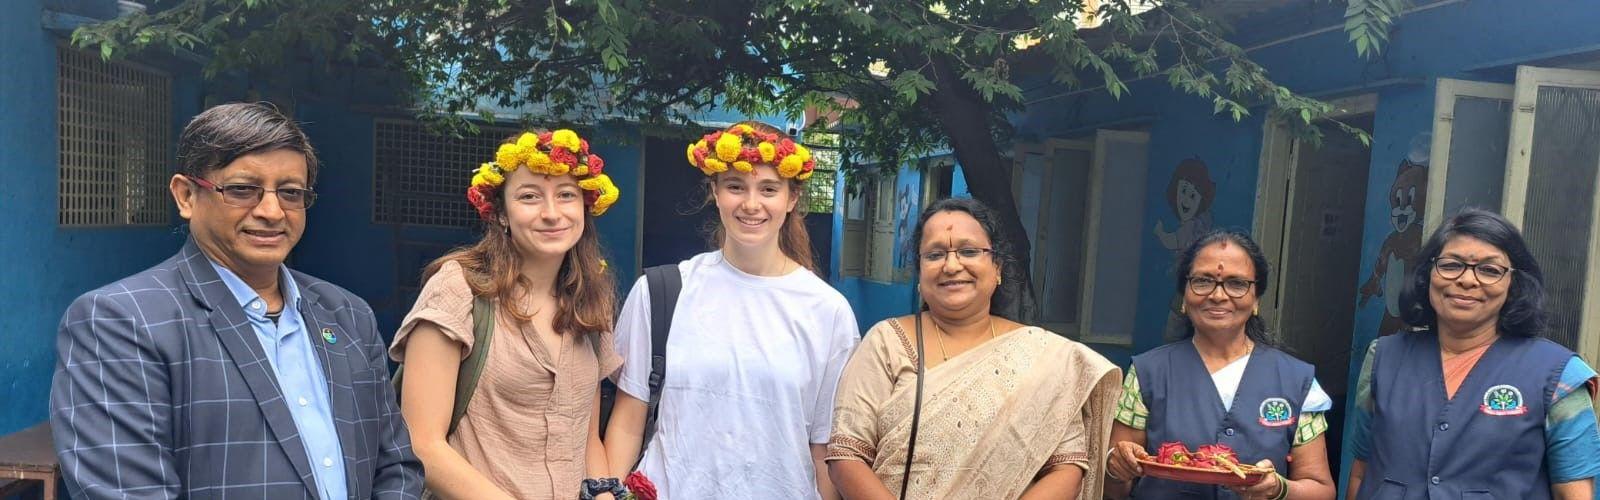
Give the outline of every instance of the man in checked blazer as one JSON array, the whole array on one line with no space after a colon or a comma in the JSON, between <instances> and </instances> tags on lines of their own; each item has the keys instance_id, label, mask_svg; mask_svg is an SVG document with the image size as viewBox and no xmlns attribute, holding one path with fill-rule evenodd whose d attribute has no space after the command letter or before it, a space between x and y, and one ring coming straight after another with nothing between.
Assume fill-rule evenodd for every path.
<instances>
[{"instance_id":1,"label":"man in checked blazer","mask_svg":"<svg viewBox=\"0 0 1600 500\"><path fill-rule=\"evenodd\" d=\"M388 377L384 344L367 303L340 287L288 268L282 264L303 232L317 169L315 154L298 126L268 104L229 104L211 108L193 119L179 138L179 168L168 184L182 217L188 219L191 236L179 253L154 267L81 296L67 310L58 329L58 361L51 392L53 437L68 490L72 498L315 498L319 499L418 498L423 485L421 464L413 453Z\"/></svg>"}]
</instances>

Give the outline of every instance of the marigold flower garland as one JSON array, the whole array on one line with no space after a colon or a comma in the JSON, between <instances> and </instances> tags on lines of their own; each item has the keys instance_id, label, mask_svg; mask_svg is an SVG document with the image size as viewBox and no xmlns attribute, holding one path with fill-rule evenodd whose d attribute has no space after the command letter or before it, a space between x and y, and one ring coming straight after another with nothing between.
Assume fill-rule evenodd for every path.
<instances>
[{"instance_id":1,"label":"marigold flower garland","mask_svg":"<svg viewBox=\"0 0 1600 500\"><path fill-rule=\"evenodd\" d=\"M571 130L562 129L537 135L530 132L522 133L515 141L502 144L496 152L494 161L482 164L475 171L466 197L485 221L496 221L495 195L509 174L519 168L525 167L535 173L547 175L571 175L578 179L578 186L585 191L585 203L594 216L603 215L618 199L620 191L608 176L603 173L604 161L600 156L591 153L588 142Z\"/></svg>"},{"instance_id":2,"label":"marigold flower garland","mask_svg":"<svg viewBox=\"0 0 1600 500\"><path fill-rule=\"evenodd\" d=\"M700 141L690 144L686 151L688 162L708 176L727 171L731 168L743 172L751 172L756 164L768 164L774 166L781 177L805 181L813 174L815 162L807 148L777 134L761 132L746 124L737 124L725 130L705 135Z\"/></svg>"}]
</instances>

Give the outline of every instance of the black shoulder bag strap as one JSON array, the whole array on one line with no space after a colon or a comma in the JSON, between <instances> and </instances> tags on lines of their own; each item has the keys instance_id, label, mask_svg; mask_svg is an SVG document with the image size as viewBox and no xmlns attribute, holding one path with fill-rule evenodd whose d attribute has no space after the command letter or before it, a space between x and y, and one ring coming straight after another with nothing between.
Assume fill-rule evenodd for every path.
<instances>
[{"instance_id":1,"label":"black shoulder bag strap","mask_svg":"<svg viewBox=\"0 0 1600 500\"><path fill-rule=\"evenodd\" d=\"M920 420L920 412L923 396L923 381L925 373L924 339L920 308L915 315L915 325L917 374L912 426L911 427L907 453L900 494L900 500L906 500L908 492L909 481Z\"/></svg>"},{"instance_id":2,"label":"black shoulder bag strap","mask_svg":"<svg viewBox=\"0 0 1600 500\"><path fill-rule=\"evenodd\" d=\"M651 331L652 348L651 353L651 372L648 379L649 397L644 429L642 434L639 458L635 461L641 460L656 430L666 366L667 342L678 297L682 287L681 275L676 264L650 267L644 270L650 295Z\"/></svg>"}]
</instances>

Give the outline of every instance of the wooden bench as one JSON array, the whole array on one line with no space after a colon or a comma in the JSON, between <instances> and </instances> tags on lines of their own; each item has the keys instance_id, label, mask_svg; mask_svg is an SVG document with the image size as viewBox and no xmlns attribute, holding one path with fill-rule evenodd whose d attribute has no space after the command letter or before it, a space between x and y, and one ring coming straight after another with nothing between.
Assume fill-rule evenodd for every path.
<instances>
[{"instance_id":1,"label":"wooden bench","mask_svg":"<svg viewBox=\"0 0 1600 500\"><path fill-rule=\"evenodd\" d=\"M50 425L46 422L15 433L0 437L0 498L23 492L37 482L42 482L44 500L55 500L59 471L58 461L53 446Z\"/></svg>"}]
</instances>

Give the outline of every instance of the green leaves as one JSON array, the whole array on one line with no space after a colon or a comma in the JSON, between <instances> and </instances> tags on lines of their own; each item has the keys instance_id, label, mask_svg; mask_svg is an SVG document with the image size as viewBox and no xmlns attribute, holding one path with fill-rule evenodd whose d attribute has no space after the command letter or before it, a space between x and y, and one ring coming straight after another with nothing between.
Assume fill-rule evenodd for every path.
<instances>
[{"instance_id":1,"label":"green leaves","mask_svg":"<svg viewBox=\"0 0 1600 500\"><path fill-rule=\"evenodd\" d=\"M897 96L906 104L913 104L920 96L930 93L935 90L934 84L918 71L902 71L897 73L891 81L890 86Z\"/></svg>"},{"instance_id":2,"label":"green leaves","mask_svg":"<svg viewBox=\"0 0 1600 500\"><path fill-rule=\"evenodd\" d=\"M1389 33L1395 23L1409 4L1409 0L1348 0L1344 27L1351 42L1355 44L1358 55L1369 58L1378 54L1389 39Z\"/></svg>"}]
</instances>

